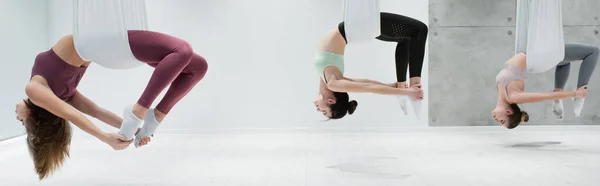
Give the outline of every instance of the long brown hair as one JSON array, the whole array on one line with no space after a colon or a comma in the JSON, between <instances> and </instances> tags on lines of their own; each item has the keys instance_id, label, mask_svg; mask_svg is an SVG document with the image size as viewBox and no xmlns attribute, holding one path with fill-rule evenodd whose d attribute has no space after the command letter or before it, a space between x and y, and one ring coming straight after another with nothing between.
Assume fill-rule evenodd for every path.
<instances>
[{"instance_id":1,"label":"long brown hair","mask_svg":"<svg viewBox=\"0 0 600 186\"><path fill-rule=\"evenodd\" d=\"M29 113L24 123L26 128L27 136L27 143L30 154L33 160L36 172L41 180L48 177L51 174L64 163L65 159L69 157L69 152L72 134L72 130L68 121L55 115L44 109L32 103L30 99L25 100L25 106L29 109Z\"/></svg>"}]
</instances>

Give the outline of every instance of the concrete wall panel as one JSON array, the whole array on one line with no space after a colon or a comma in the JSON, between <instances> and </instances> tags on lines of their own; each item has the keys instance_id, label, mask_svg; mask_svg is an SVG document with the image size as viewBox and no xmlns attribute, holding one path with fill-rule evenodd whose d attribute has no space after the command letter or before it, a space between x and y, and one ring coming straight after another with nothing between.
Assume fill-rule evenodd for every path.
<instances>
[{"instance_id":1,"label":"concrete wall panel","mask_svg":"<svg viewBox=\"0 0 600 186\"><path fill-rule=\"evenodd\" d=\"M600 1L596 0L563 0L563 24L568 26L591 25L596 25L600 24Z\"/></svg>"},{"instance_id":2,"label":"concrete wall panel","mask_svg":"<svg viewBox=\"0 0 600 186\"><path fill-rule=\"evenodd\" d=\"M445 125L453 125L459 121L462 125L485 125L491 117L490 105L495 104L495 73L491 73L502 68L505 61L513 54L514 32L512 28L480 27L471 28L467 27L462 28L446 27L433 27L431 32L429 48L430 52L430 89L429 93L430 103L429 109L430 117L430 125L434 126Z\"/></svg>"},{"instance_id":3,"label":"concrete wall panel","mask_svg":"<svg viewBox=\"0 0 600 186\"><path fill-rule=\"evenodd\" d=\"M429 64L430 82L429 99L429 116L430 126L442 126L497 125L492 119L491 112L496 104L497 92L495 85L495 77L499 70L503 68L504 62L512 56L514 51L514 18L510 24L505 17L514 16L516 0L430 0L430 15ZM563 15L565 36L567 43L580 43L600 46L600 24L598 20L600 7L600 1L594 0L565 0L563 6ZM580 118L575 118L572 112L573 106L571 99L565 100L565 119L561 121L556 120L552 114L551 101L528 104L522 104L521 108L531 115L529 125L584 124L600 124L600 97L594 96L599 94L600 86L594 86L600 84L600 72L595 72L590 83L590 96L586 101L585 108ZM540 74L528 74L526 81L526 92L549 92L554 88L554 69ZM574 61L566 90L574 90L576 86L580 63ZM600 69L600 64L595 68Z\"/></svg>"},{"instance_id":4,"label":"concrete wall panel","mask_svg":"<svg viewBox=\"0 0 600 186\"><path fill-rule=\"evenodd\" d=\"M516 1L514 0L429 0L430 22L432 26L514 26Z\"/></svg>"}]
</instances>

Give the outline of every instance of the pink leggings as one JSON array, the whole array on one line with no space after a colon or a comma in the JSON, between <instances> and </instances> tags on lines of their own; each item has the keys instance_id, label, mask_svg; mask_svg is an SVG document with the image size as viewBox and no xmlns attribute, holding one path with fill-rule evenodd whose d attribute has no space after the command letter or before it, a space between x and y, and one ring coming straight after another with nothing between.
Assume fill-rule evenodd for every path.
<instances>
[{"instance_id":1,"label":"pink leggings","mask_svg":"<svg viewBox=\"0 0 600 186\"><path fill-rule=\"evenodd\" d=\"M163 98L156 107L157 111L167 114L177 102L181 100L206 74L208 66L206 60L202 57L194 53L192 47L185 41L181 39L161 33L149 31L128 30L130 47L134 56L139 60L155 68L155 69L142 95L139 99L137 103L143 107L150 108L153 102L164 89L170 85L170 87Z\"/></svg>"}]
</instances>

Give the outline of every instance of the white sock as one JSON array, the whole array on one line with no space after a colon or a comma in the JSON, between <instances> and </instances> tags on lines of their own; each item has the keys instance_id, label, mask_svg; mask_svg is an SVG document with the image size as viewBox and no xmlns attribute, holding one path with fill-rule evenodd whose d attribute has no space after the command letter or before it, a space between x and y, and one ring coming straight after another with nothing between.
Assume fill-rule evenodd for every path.
<instances>
[{"instance_id":1,"label":"white sock","mask_svg":"<svg viewBox=\"0 0 600 186\"><path fill-rule=\"evenodd\" d=\"M576 117L579 117L584 106L585 98L575 98L573 99L574 105L574 113Z\"/></svg>"},{"instance_id":2,"label":"white sock","mask_svg":"<svg viewBox=\"0 0 600 186\"><path fill-rule=\"evenodd\" d=\"M144 124L142 128L139 133L135 136L135 139L134 144L136 148L140 146L139 145L141 138L146 137L151 137L151 135L153 135L157 128L160 123L158 122L154 113L154 109L149 109L144 119Z\"/></svg>"},{"instance_id":3,"label":"white sock","mask_svg":"<svg viewBox=\"0 0 600 186\"><path fill-rule=\"evenodd\" d=\"M400 106L402 110L405 115L408 115L407 108L407 98L404 96L395 96L398 98L400 105Z\"/></svg>"},{"instance_id":4,"label":"white sock","mask_svg":"<svg viewBox=\"0 0 600 186\"><path fill-rule=\"evenodd\" d=\"M134 115L133 110L133 105L129 105L124 109L123 114L123 123L122 123L120 128L118 134L122 135L128 140L132 140L135 134L135 133L140 126L143 120Z\"/></svg>"},{"instance_id":5,"label":"white sock","mask_svg":"<svg viewBox=\"0 0 600 186\"><path fill-rule=\"evenodd\" d=\"M421 113L421 108L422 100L412 99L411 97L410 101L411 99L411 104L414 110L415 116L418 118L416 119L420 119Z\"/></svg>"},{"instance_id":6,"label":"white sock","mask_svg":"<svg viewBox=\"0 0 600 186\"><path fill-rule=\"evenodd\" d=\"M563 120L564 116L563 100L554 100L553 103L553 113L558 120Z\"/></svg>"}]
</instances>

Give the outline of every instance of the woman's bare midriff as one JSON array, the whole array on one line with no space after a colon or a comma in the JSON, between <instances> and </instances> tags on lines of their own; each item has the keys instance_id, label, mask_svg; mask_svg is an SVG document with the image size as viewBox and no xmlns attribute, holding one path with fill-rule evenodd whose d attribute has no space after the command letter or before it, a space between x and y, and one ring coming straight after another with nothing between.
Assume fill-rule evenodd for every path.
<instances>
[{"instance_id":1,"label":"woman's bare midriff","mask_svg":"<svg viewBox=\"0 0 600 186\"><path fill-rule=\"evenodd\" d=\"M75 49L74 44L74 40L72 35L68 35L63 37L54 45L52 49L57 55L60 58L64 61L73 66L80 67L84 66L88 66L91 62L87 62L80 58Z\"/></svg>"},{"instance_id":2,"label":"woman's bare midriff","mask_svg":"<svg viewBox=\"0 0 600 186\"><path fill-rule=\"evenodd\" d=\"M320 51L329 52L343 55L346 47L346 43L343 37L340 32L336 29L324 36L321 40L319 48Z\"/></svg>"}]
</instances>

